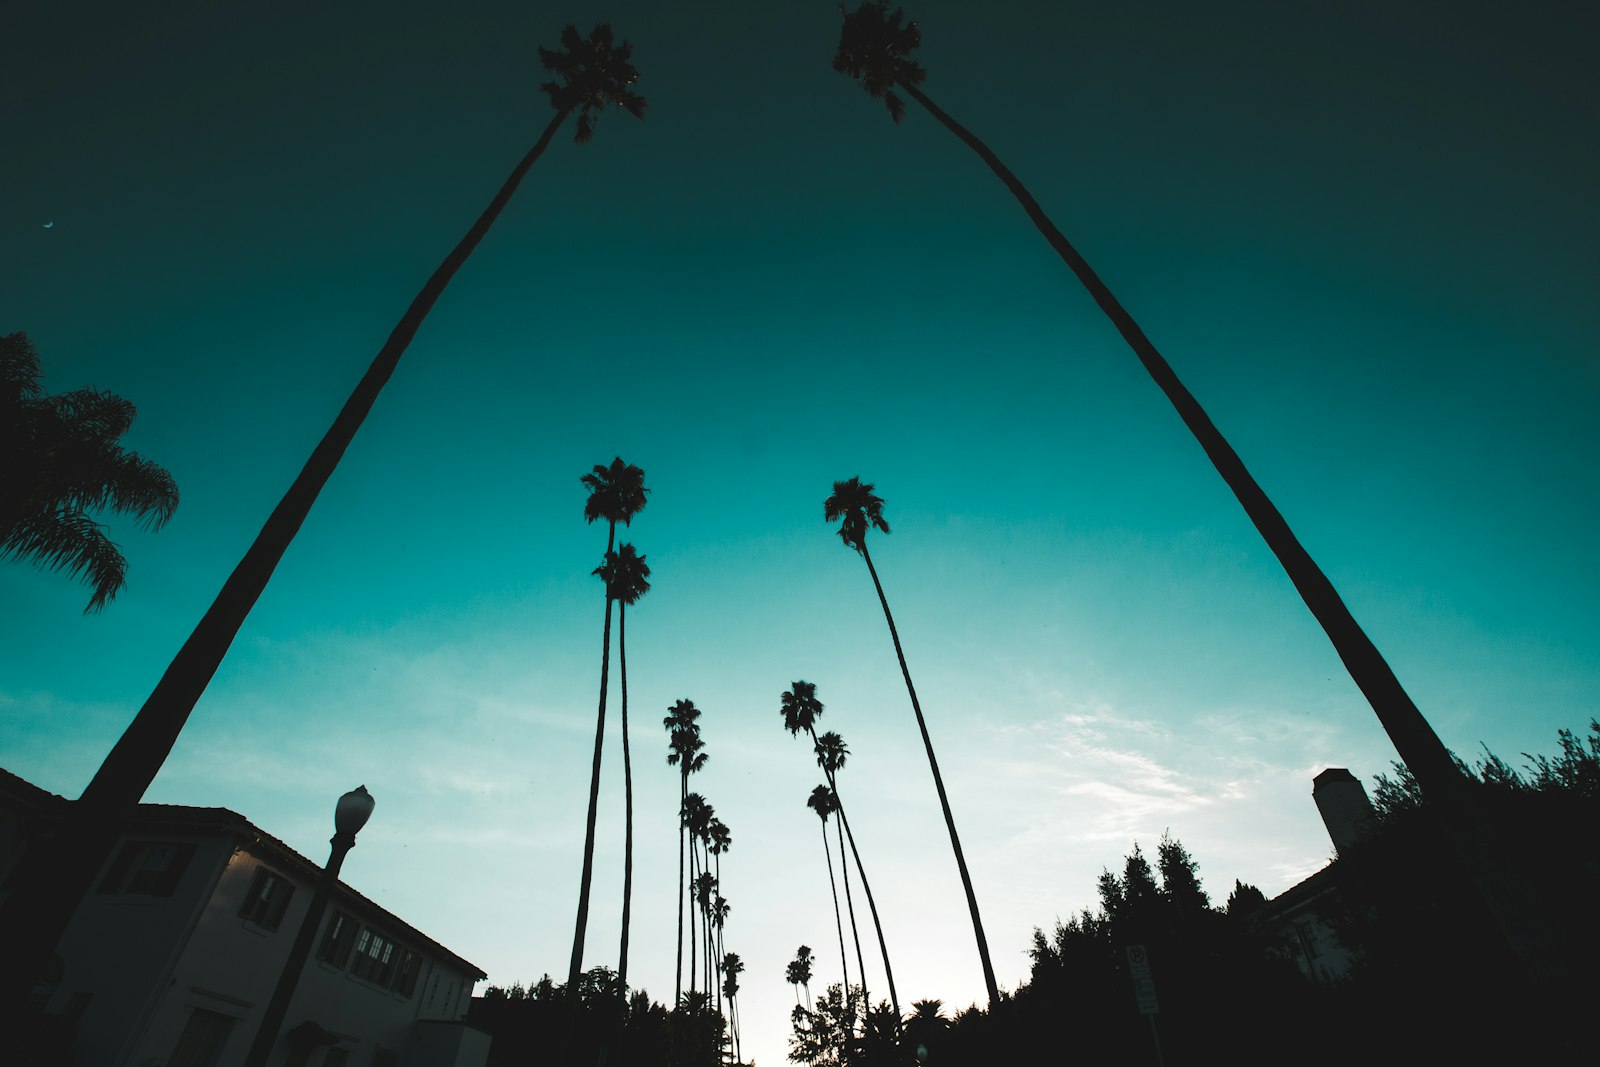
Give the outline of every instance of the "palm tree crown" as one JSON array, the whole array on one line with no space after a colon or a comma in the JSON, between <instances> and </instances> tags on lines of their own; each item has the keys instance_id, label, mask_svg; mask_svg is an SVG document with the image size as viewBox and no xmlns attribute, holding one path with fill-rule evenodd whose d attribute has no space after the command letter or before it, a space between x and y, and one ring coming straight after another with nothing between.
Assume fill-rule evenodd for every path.
<instances>
[{"instance_id":1,"label":"palm tree crown","mask_svg":"<svg viewBox=\"0 0 1600 1067\"><path fill-rule=\"evenodd\" d=\"M813 732L815 719L822 714L824 707L816 697L816 685L802 680L792 683L791 689L781 694L780 709L784 719L785 728L793 735L803 732Z\"/></svg>"},{"instance_id":2,"label":"palm tree crown","mask_svg":"<svg viewBox=\"0 0 1600 1067\"><path fill-rule=\"evenodd\" d=\"M640 76L631 62L631 44L625 41L620 45L614 44L614 33L609 23L601 22L584 39L570 23L561 34L561 52L538 48L541 64L560 80L544 83L540 88L549 95L551 104L559 113L577 111L575 142L585 144L592 136L596 113L611 105L617 106L642 119L647 101L630 89Z\"/></svg>"},{"instance_id":3,"label":"palm tree crown","mask_svg":"<svg viewBox=\"0 0 1600 1067\"><path fill-rule=\"evenodd\" d=\"M623 543L617 550L607 553L605 562L593 572L605 583L608 597L625 605L632 605L651 588L648 578L651 572L644 555L638 554L631 543Z\"/></svg>"},{"instance_id":4,"label":"palm tree crown","mask_svg":"<svg viewBox=\"0 0 1600 1067\"><path fill-rule=\"evenodd\" d=\"M817 737L815 747L818 764L830 778L846 765L849 749L838 733L830 731Z\"/></svg>"},{"instance_id":5,"label":"palm tree crown","mask_svg":"<svg viewBox=\"0 0 1600 1067\"><path fill-rule=\"evenodd\" d=\"M0 337L0 454L6 458L0 476L0 557L32 558L52 570L65 570L70 577L84 576L94 590L85 612L100 611L126 583L126 560L88 513L102 508L131 515L147 528L158 529L170 519L178 503L178 489L171 475L159 465L124 450L115 442L129 429L136 413L133 403L109 393L87 388L49 397L42 392L39 357L25 333Z\"/></svg>"},{"instance_id":6,"label":"palm tree crown","mask_svg":"<svg viewBox=\"0 0 1600 1067\"><path fill-rule=\"evenodd\" d=\"M845 481L834 481L833 494L825 500L825 520L830 523L841 521L839 535L845 544L860 552L865 552L865 540L869 527L875 527L886 534L891 530L882 515L884 500L873 493L874 485L862 483L857 476Z\"/></svg>"},{"instance_id":7,"label":"palm tree crown","mask_svg":"<svg viewBox=\"0 0 1600 1067\"><path fill-rule=\"evenodd\" d=\"M833 69L854 79L874 98L882 98L893 120L897 123L904 117L905 104L892 90L895 85L917 85L925 79L925 70L908 56L920 45L920 31L915 21L905 22L903 10L897 7L890 12L886 0L868 1L851 13L846 13L840 4L843 22L839 44L833 63Z\"/></svg>"},{"instance_id":8,"label":"palm tree crown","mask_svg":"<svg viewBox=\"0 0 1600 1067\"><path fill-rule=\"evenodd\" d=\"M825 785L819 785L813 789L806 803L818 816L825 825L829 816L838 810L838 802L832 790Z\"/></svg>"},{"instance_id":9,"label":"palm tree crown","mask_svg":"<svg viewBox=\"0 0 1600 1067\"><path fill-rule=\"evenodd\" d=\"M644 485L644 472L637 466L625 463L619 456L608 466L596 465L591 473L581 476L581 481L591 491L584 510L585 520L590 523L602 518L613 526L618 522L631 526L631 518L645 507L648 490Z\"/></svg>"}]
</instances>

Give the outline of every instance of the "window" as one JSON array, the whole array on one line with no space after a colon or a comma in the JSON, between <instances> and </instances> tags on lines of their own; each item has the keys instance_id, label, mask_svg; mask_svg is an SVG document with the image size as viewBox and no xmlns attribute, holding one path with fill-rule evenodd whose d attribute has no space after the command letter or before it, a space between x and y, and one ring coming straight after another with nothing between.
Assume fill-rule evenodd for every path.
<instances>
[{"instance_id":1,"label":"window","mask_svg":"<svg viewBox=\"0 0 1600 1067\"><path fill-rule=\"evenodd\" d=\"M255 923L267 929L276 930L280 925L288 904L294 892L294 886L281 876L263 867L258 869L249 892L239 913L242 918Z\"/></svg>"},{"instance_id":2,"label":"window","mask_svg":"<svg viewBox=\"0 0 1600 1067\"><path fill-rule=\"evenodd\" d=\"M395 980L392 988L409 999L413 994L421 967L421 957L416 953L409 950L403 950L400 955L399 965L396 969Z\"/></svg>"},{"instance_id":3,"label":"window","mask_svg":"<svg viewBox=\"0 0 1600 1067\"><path fill-rule=\"evenodd\" d=\"M114 860L98 890L101 894L128 895L171 896L197 847L191 843L176 843L133 841L125 844Z\"/></svg>"},{"instance_id":4,"label":"window","mask_svg":"<svg viewBox=\"0 0 1600 1067\"><path fill-rule=\"evenodd\" d=\"M356 924L348 914L337 910L327 924L321 944L317 952L317 958L343 968L353 943Z\"/></svg>"},{"instance_id":5,"label":"window","mask_svg":"<svg viewBox=\"0 0 1600 1067\"><path fill-rule=\"evenodd\" d=\"M356 942L354 957L350 970L353 975L384 986L389 984L396 953L396 945L376 933L369 927L362 930Z\"/></svg>"},{"instance_id":6,"label":"window","mask_svg":"<svg viewBox=\"0 0 1600 1067\"><path fill-rule=\"evenodd\" d=\"M182 1033L168 1061L169 1067L215 1067L220 1062L222 1053L236 1020L227 1016L196 1008L192 1012Z\"/></svg>"}]
</instances>

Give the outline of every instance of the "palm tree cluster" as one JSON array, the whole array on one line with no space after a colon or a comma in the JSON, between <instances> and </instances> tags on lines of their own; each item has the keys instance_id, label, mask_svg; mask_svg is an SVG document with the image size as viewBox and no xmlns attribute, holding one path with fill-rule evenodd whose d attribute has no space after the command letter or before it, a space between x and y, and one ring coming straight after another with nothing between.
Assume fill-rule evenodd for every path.
<instances>
[{"instance_id":1,"label":"palm tree cluster","mask_svg":"<svg viewBox=\"0 0 1600 1067\"><path fill-rule=\"evenodd\" d=\"M721 858L732 846L731 831L717 815L714 807L701 793L688 791L689 776L702 770L708 760L698 721L702 712L688 699L676 701L662 721L669 738L667 762L680 772L678 922L677 976L674 997L681 1001L701 993L712 1001L719 1015L726 1010L735 1057L740 1055L737 1017L738 973L744 969L739 956L726 950L725 929L732 906L722 892ZM683 991L683 928L686 905L692 914L689 935L689 990Z\"/></svg>"},{"instance_id":2,"label":"palm tree cluster","mask_svg":"<svg viewBox=\"0 0 1600 1067\"><path fill-rule=\"evenodd\" d=\"M646 109L628 44L601 22L586 37L569 24L557 50L537 50L552 79L541 86L555 113L482 212L421 287L243 557L58 831L26 854L0 912L0 939L11 959L0 986L0 1013L21 1006L133 809L166 759L200 697L427 316L568 119L575 118L575 143L591 141L598 113L613 106L641 118ZM914 57L922 30L884 0L868 0L843 16L833 67L884 103L895 124L905 117L909 97L984 161L1111 322L1199 444L1300 592L1423 790L1433 799L1456 851L1476 857L1491 855L1500 842L1483 830L1474 792L1370 639L1213 422L1131 315L1015 176L983 142L925 95L926 71ZM88 513L100 508L126 512L153 527L168 521L178 500L168 472L115 445L134 418L130 403L91 389L49 398L40 390L38 357L20 332L0 339L0 520L0 555L26 557L89 579L95 589L88 610L103 608L122 586L127 564ZM645 557L614 534L646 505L643 471L619 458L584 475L586 521L605 520L609 539L596 574L604 585L602 664L577 913L566 989L585 989L582 962L590 902L603 744L606 726L613 606L616 610L626 819L621 934L614 991L626 998L632 897L633 808L626 657L626 613L651 587ZM697 707L681 699L667 712L668 764L679 769L678 961L673 1005L728 1002L736 1051L740 957L726 950L723 933L730 906L722 893L720 861L732 837L703 795L689 791L689 777L706 766ZM845 890L845 912L834 899L843 981L838 1006L868 1041L874 1026L851 886L852 864L876 930L895 1027L901 1019L897 991L879 913L838 785L850 751L838 733L815 731L823 709L814 684L796 680L780 699L784 725L793 736L806 735L826 780L806 801L821 823L831 884L836 849ZM835 482L823 515L867 567L896 653L964 891L991 1009L1001 1001L977 900L928 726L868 541L870 532L890 533L875 486L856 477ZM1466 864L1524 960L1541 909L1529 906L1486 858ZM787 976L810 997L811 951L803 947ZM683 988L684 916L690 913L688 991ZM855 948L854 984L843 929L847 912Z\"/></svg>"},{"instance_id":3,"label":"palm tree cluster","mask_svg":"<svg viewBox=\"0 0 1600 1067\"><path fill-rule=\"evenodd\" d=\"M632 886L633 814L631 763L628 728L625 626L626 608L650 590L650 568L631 543L615 546L615 528L619 522L630 527L633 517L645 507L647 494L643 470L616 457L610 465L597 465L580 479L589 491L584 510L585 522L606 521L609 534L603 562L592 573L602 579L605 599L599 703L592 762L580 891L567 988L576 988L580 973L589 909L606 714L612 606L619 605L619 661L625 800L624 880L618 974L622 989L626 991Z\"/></svg>"}]
</instances>

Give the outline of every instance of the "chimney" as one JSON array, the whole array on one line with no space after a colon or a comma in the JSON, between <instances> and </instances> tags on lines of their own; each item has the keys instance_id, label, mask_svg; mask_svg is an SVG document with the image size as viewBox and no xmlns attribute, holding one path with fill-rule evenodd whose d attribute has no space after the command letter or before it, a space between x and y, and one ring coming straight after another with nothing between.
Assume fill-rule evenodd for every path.
<instances>
[{"instance_id":1,"label":"chimney","mask_svg":"<svg viewBox=\"0 0 1600 1067\"><path fill-rule=\"evenodd\" d=\"M1347 768L1329 768L1314 777L1313 795L1326 828L1337 851L1341 852L1362 838L1368 822L1374 817L1374 810L1362 784Z\"/></svg>"}]
</instances>

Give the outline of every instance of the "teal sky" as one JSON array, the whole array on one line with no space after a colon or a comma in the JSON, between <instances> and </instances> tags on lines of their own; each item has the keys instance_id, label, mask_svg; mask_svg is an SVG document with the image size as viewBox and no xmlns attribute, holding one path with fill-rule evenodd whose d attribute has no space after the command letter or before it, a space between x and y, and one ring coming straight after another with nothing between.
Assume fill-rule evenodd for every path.
<instances>
[{"instance_id":1,"label":"teal sky","mask_svg":"<svg viewBox=\"0 0 1600 1067\"><path fill-rule=\"evenodd\" d=\"M555 143L430 317L219 671L148 800L230 806L320 860L336 795L364 781L379 801L346 879L507 983L564 971L576 898L598 670L602 529L583 524L580 474L618 454L647 470L651 502L627 533L654 567L654 590L629 616L639 843L632 976L659 999L671 996L676 788L659 719L680 696L701 706L710 767L696 782L731 828L728 947L746 958L746 1054L782 1064L791 994L779 974L802 941L819 952L819 984L838 978L825 874L805 796L821 777L777 715L780 692L808 678L854 752L841 783L885 917L902 999L981 1000L981 972L916 729L865 569L821 520L831 481L859 474L885 497L893 533L873 545L944 768L1002 985L1024 978L1028 931L1091 904L1097 871L1168 828L1193 851L1215 899L1242 877L1272 895L1320 865L1331 850L1309 798L1311 775L1341 765L1370 781L1394 756L1376 720L1238 506L1131 354L979 160L915 107L900 127L829 65L838 30L834 5L615 2L602 11L548 4L287 6L30 5L11 21L0 199L0 330L30 333L53 392L94 384L139 405L128 445L171 469L184 497L173 523L156 535L108 520L130 561L130 585L102 616L81 616L86 589L26 564L0 565L0 764L47 788L76 796L164 669L414 293L549 118L534 46L605 16L634 44L648 118L605 114L592 144ZM1565 3L1192 4L1155 0L1104 11L1080 5L917 3L929 93L1006 159L1142 323L1318 558L1448 746L1517 757L1596 715L1600 408L1596 15ZM614 965L621 876L621 780L613 702L588 963Z\"/></svg>"}]
</instances>

